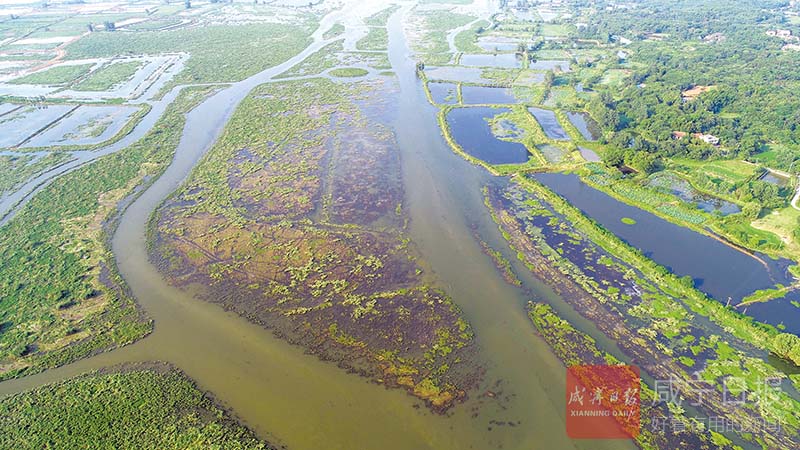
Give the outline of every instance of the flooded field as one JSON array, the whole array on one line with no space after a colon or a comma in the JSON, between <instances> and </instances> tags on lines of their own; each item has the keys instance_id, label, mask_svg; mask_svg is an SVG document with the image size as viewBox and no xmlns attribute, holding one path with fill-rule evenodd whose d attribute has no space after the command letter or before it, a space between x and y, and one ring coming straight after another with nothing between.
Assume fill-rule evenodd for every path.
<instances>
[{"instance_id":1,"label":"flooded field","mask_svg":"<svg viewBox=\"0 0 800 450\"><path fill-rule=\"evenodd\" d=\"M465 66L480 67L503 68L518 68L522 67L522 61L514 54L494 54L490 55L486 54L466 54L461 56L460 64Z\"/></svg>"},{"instance_id":2,"label":"flooded field","mask_svg":"<svg viewBox=\"0 0 800 450\"><path fill-rule=\"evenodd\" d=\"M567 112L566 114L572 125L576 127L583 137L588 141L595 141L600 137L601 132L597 123L590 117L588 113L580 112Z\"/></svg>"},{"instance_id":3,"label":"flooded field","mask_svg":"<svg viewBox=\"0 0 800 450\"><path fill-rule=\"evenodd\" d=\"M569 136L560 124L554 112L553 111L540 108L530 107L527 110L533 115L544 131L548 138L556 140L569 140Z\"/></svg>"},{"instance_id":4,"label":"flooded field","mask_svg":"<svg viewBox=\"0 0 800 450\"><path fill-rule=\"evenodd\" d=\"M463 104L506 104L517 103L517 100L514 96L512 90L508 88L494 87L463 85L462 89Z\"/></svg>"},{"instance_id":5,"label":"flooded field","mask_svg":"<svg viewBox=\"0 0 800 450\"><path fill-rule=\"evenodd\" d=\"M26 106L11 113L0 117L0 147L13 147L22 144L38 132L67 114L75 108L75 105L48 105L46 106Z\"/></svg>"},{"instance_id":6,"label":"flooded field","mask_svg":"<svg viewBox=\"0 0 800 450\"><path fill-rule=\"evenodd\" d=\"M9 103L0 103L0 116L1 116L5 115L14 110L20 107L20 105L13 104Z\"/></svg>"},{"instance_id":7,"label":"flooded field","mask_svg":"<svg viewBox=\"0 0 800 450\"><path fill-rule=\"evenodd\" d=\"M576 175L552 174L539 174L534 177L625 241L641 250L647 256L680 276L691 275L698 289L709 294L724 304L730 299L736 302L758 289L772 288L776 283L789 284L791 280L784 262L772 260L764 256L759 257L751 255L709 237L671 223L643 210L622 203L604 193L585 185ZM621 220L625 216L637 222L633 226L624 224ZM723 266L720 261L726 262Z\"/></svg>"},{"instance_id":8,"label":"flooded field","mask_svg":"<svg viewBox=\"0 0 800 450\"><path fill-rule=\"evenodd\" d=\"M524 144L498 139L493 133L489 120L498 115L508 111L508 109L483 107L472 107L468 108L457 108L450 111L447 117L447 121L454 139L467 153L491 164L502 164L523 163L528 161L530 155Z\"/></svg>"},{"instance_id":9,"label":"flooded field","mask_svg":"<svg viewBox=\"0 0 800 450\"><path fill-rule=\"evenodd\" d=\"M84 105L76 109L43 132L35 136L26 143L23 147L37 147L83 145L92 145L101 143L114 137L127 123L138 108L131 106L88 106Z\"/></svg>"}]
</instances>

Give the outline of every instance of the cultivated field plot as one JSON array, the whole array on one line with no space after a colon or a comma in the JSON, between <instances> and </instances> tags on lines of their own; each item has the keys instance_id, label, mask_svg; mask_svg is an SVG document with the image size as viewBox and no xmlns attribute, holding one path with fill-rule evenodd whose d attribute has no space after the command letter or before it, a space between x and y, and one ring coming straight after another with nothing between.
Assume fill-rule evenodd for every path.
<instances>
[{"instance_id":1,"label":"cultivated field plot","mask_svg":"<svg viewBox=\"0 0 800 450\"><path fill-rule=\"evenodd\" d=\"M27 106L4 116L0 117L0 147L11 147L19 145L42 129L65 115L76 107L73 105L49 105L47 106Z\"/></svg>"},{"instance_id":2,"label":"cultivated field plot","mask_svg":"<svg viewBox=\"0 0 800 450\"><path fill-rule=\"evenodd\" d=\"M77 145L92 145L101 143L115 136L125 125L138 108L131 106L88 106L84 105L75 110L52 127L37 135L27 142L23 147L39 147Z\"/></svg>"}]
</instances>

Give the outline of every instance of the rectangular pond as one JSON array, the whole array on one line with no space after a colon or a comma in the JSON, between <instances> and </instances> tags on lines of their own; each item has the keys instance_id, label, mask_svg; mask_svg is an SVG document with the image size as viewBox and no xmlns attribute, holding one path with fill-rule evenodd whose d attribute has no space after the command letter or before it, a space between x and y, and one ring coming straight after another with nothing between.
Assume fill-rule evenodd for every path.
<instances>
[{"instance_id":1,"label":"rectangular pond","mask_svg":"<svg viewBox=\"0 0 800 450\"><path fill-rule=\"evenodd\" d=\"M2 116L10 112L19 107L19 105L8 103L0 103L0 116Z\"/></svg>"},{"instance_id":2,"label":"rectangular pond","mask_svg":"<svg viewBox=\"0 0 800 450\"><path fill-rule=\"evenodd\" d=\"M590 117L588 113L582 112L567 112L566 114L571 124L576 127L583 137L588 141L595 141L600 137L601 133L600 129L597 123Z\"/></svg>"},{"instance_id":3,"label":"rectangular pond","mask_svg":"<svg viewBox=\"0 0 800 450\"><path fill-rule=\"evenodd\" d=\"M518 58L516 54L510 53L505 53L503 54L465 54L461 56L460 64L464 66L500 68L522 68L522 61Z\"/></svg>"},{"instance_id":4,"label":"rectangular pond","mask_svg":"<svg viewBox=\"0 0 800 450\"><path fill-rule=\"evenodd\" d=\"M508 88L466 85L462 85L462 99L464 104L507 104L518 103L513 94L512 90Z\"/></svg>"},{"instance_id":5,"label":"rectangular pond","mask_svg":"<svg viewBox=\"0 0 800 450\"><path fill-rule=\"evenodd\" d=\"M547 144L537 146L537 148L547 161L549 163L553 164L557 164L563 161L566 156L566 152L562 149L554 145Z\"/></svg>"},{"instance_id":6,"label":"rectangular pond","mask_svg":"<svg viewBox=\"0 0 800 450\"><path fill-rule=\"evenodd\" d=\"M586 161L591 162L601 162L600 156L593 150L585 147L579 146L579 150L581 155Z\"/></svg>"},{"instance_id":7,"label":"rectangular pond","mask_svg":"<svg viewBox=\"0 0 800 450\"><path fill-rule=\"evenodd\" d=\"M529 107L528 110L533 115L544 131L548 138L556 140L569 140L569 136L560 124L554 112L549 110L533 107Z\"/></svg>"},{"instance_id":8,"label":"rectangular pond","mask_svg":"<svg viewBox=\"0 0 800 450\"><path fill-rule=\"evenodd\" d=\"M127 123L138 108L129 106L81 106L67 116L58 121L54 126L39 134L25 144L24 147L37 147L83 145L92 145L101 143L114 137Z\"/></svg>"},{"instance_id":9,"label":"rectangular pond","mask_svg":"<svg viewBox=\"0 0 800 450\"><path fill-rule=\"evenodd\" d=\"M517 164L527 162L530 155L526 147L522 143L498 139L494 134L489 121L497 115L510 111L505 108L475 107L457 108L450 111L447 116L447 122L454 140L465 152L490 164Z\"/></svg>"},{"instance_id":10,"label":"rectangular pond","mask_svg":"<svg viewBox=\"0 0 800 450\"><path fill-rule=\"evenodd\" d=\"M49 105L47 106L26 106L6 115L0 117L0 147L12 147L20 144L34 134L65 115L75 107L74 105Z\"/></svg>"},{"instance_id":11,"label":"rectangular pond","mask_svg":"<svg viewBox=\"0 0 800 450\"><path fill-rule=\"evenodd\" d=\"M752 255L712 238L672 223L650 213L621 202L608 195L585 184L578 176L571 174L535 174L535 179L566 199L594 220L629 244L639 249L649 258L666 267L679 276L692 276L698 289L725 303L730 299L735 303L756 290L770 288L778 284L789 284L790 276L787 271L788 261L775 261L761 255ZM635 223L631 225L622 222L623 218L632 219Z\"/></svg>"},{"instance_id":12,"label":"rectangular pond","mask_svg":"<svg viewBox=\"0 0 800 450\"><path fill-rule=\"evenodd\" d=\"M570 72L570 62L565 60L539 60L530 63L529 68L535 70L541 70L545 71L550 70L557 70L563 72Z\"/></svg>"},{"instance_id":13,"label":"rectangular pond","mask_svg":"<svg viewBox=\"0 0 800 450\"><path fill-rule=\"evenodd\" d=\"M457 85L453 83L433 82L429 82L427 86L435 103L440 104L458 104Z\"/></svg>"}]
</instances>

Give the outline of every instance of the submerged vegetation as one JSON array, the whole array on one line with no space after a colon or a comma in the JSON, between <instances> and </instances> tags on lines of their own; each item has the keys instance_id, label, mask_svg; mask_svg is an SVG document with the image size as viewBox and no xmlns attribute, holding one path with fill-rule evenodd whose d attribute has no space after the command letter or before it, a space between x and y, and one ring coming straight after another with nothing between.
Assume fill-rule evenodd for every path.
<instances>
[{"instance_id":1,"label":"submerged vegetation","mask_svg":"<svg viewBox=\"0 0 800 450\"><path fill-rule=\"evenodd\" d=\"M399 164L392 133L387 128L394 91L388 81L379 80L347 86L320 79L261 85L243 102L217 145L196 169L185 186L161 208L152 230L152 259L178 285L197 281L208 287L203 297L233 310L319 355L388 385L402 387L442 412L464 397L474 381L474 369L467 360L472 331L447 295L429 284L429 278L416 262L417 252L403 234L402 192L397 180Z\"/></svg>"}]
</instances>

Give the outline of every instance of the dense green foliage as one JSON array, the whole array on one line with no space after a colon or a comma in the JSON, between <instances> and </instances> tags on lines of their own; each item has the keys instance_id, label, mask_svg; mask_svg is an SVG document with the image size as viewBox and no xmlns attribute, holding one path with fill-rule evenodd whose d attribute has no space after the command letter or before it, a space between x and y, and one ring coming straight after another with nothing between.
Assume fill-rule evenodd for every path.
<instances>
[{"instance_id":1,"label":"dense green foliage","mask_svg":"<svg viewBox=\"0 0 800 450\"><path fill-rule=\"evenodd\" d=\"M17 449L72 448L92 449L125 448L174 449L203 448L238 449L266 449L270 447L256 438L250 431L233 421L187 378L180 372L156 365L156 370L143 368L107 374L91 374L11 396L0 401L0 447Z\"/></svg>"},{"instance_id":2,"label":"dense green foliage","mask_svg":"<svg viewBox=\"0 0 800 450\"><path fill-rule=\"evenodd\" d=\"M784 40L766 35L767 30L790 29L797 34L798 28L787 24L779 8L787 4L783 1L694 1L642 0L631 9L597 9L576 36L606 43L627 39L633 41L625 48L631 57L619 65L630 72L618 86L601 85L599 77L588 81L589 86L602 92L590 103L590 109L605 130L618 132L612 143L628 152L699 159L726 157L750 158L766 150L766 142L784 143L772 161L777 167L788 168L800 152L800 98L795 94L800 86L800 69L796 51L783 49ZM689 136L681 140L671 139L674 131L711 134L721 139L721 146L715 148ZM583 68L597 63L583 62ZM700 88L687 96L687 90Z\"/></svg>"},{"instance_id":3,"label":"dense green foliage","mask_svg":"<svg viewBox=\"0 0 800 450\"><path fill-rule=\"evenodd\" d=\"M192 108L209 91L207 87L187 90L168 110L147 136L132 146L58 178L39 193L8 223L0 229L0 336L0 379L59 365L101 349L127 344L147 334L152 326L140 316L133 300L121 287L122 280L113 271L113 257L106 245L104 223L116 210L116 204L147 176L157 175L168 165L181 136L185 112Z\"/></svg>"}]
</instances>

